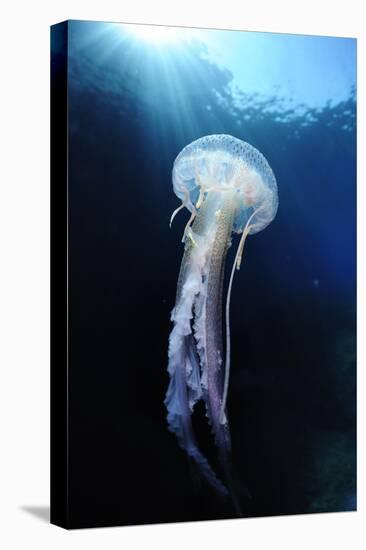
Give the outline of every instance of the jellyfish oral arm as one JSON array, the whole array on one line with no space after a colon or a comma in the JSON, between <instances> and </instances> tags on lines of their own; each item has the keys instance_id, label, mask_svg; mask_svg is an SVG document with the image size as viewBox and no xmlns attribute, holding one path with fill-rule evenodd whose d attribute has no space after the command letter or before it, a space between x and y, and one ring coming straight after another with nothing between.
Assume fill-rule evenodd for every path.
<instances>
[{"instance_id":1,"label":"jellyfish oral arm","mask_svg":"<svg viewBox=\"0 0 366 550\"><path fill-rule=\"evenodd\" d=\"M223 486L216 476L199 450L193 434L190 416L196 402L201 398L205 401L207 412L221 457L224 464L230 451L230 441L228 427L220 421L220 416L223 387L223 343L221 326L223 279L226 254L229 244L235 210L234 193L215 193L205 199L191 229L191 238L187 239L179 277L176 303L172 313L173 328L169 340L169 366L170 382L165 403L167 407L169 428L177 435L179 443L196 462L206 478L223 492Z\"/></svg>"},{"instance_id":2,"label":"jellyfish oral arm","mask_svg":"<svg viewBox=\"0 0 366 550\"><path fill-rule=\"evenodd\" d=\"M165 401L168 412L168 427L176 436L181 447L194 459L200 470L203 477L222 495L228 495L227 489L214 472L208 462L199 449L192 428L191 416L194 406L199 399L205 398L207 404L208 389L207 382L207 372L203 373L202 365L207 365L206 359L207 353L206 345L207 331L205 323L208 274L216 233L215 223L200 234L193 231L192 239L187 239L179 277L176 303L172 313L172 320L174 325L169 338L169 359L168 370L170 377L170 381ZM202 225L202 215L195 222Z\"/></svg>"}]
</instances>

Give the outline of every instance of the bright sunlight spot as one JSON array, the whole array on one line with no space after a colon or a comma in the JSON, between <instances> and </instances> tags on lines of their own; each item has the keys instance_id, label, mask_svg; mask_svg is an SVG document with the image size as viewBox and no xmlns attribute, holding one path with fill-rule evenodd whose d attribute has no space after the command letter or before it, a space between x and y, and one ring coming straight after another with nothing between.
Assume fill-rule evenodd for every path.
<instances>
[{"instance_id":1,"label":"bright sunlight spot","mask_svg":"<svg viewBox=\"0 0 366 550\"><path fill-rule=\"evenodd\" d=\"M147 42L158 44L167 43L175 43L179 41L183 41L189 38L190 29L185 29L177 27L172 27L152 25L134 24L123 25L123 29L126 30L138 38Z\"/></svg>"}]
</instances>

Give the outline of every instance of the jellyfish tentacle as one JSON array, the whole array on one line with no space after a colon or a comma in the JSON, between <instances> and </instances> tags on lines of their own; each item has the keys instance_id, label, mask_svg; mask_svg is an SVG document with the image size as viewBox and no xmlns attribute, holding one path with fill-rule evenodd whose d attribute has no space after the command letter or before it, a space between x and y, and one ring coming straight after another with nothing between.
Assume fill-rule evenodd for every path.
<instances>
[{"instance_id":1,"label":"jellyfish tentacle","mask_svg":"<svg viewBox=\"0 0 366 550\"><path fill-rule=\"evenodd\" d=\"M185 242L187 235L195 218L197 214L196 210L193 206L194 210L192 212L190 217L185 227L183 234L182 241L180 242Z\"/></svg>"},{"instance_id":2,"label":"jellyfish tentacle","mask_svg":"<svg viewBox=\"0 0 366 550\"><path fill-rule=\"evenodd\" d=\"M246 224L241 237L233 264L230 276L228 289L227 293L225 313L226 335L225 371L224 386L221 405L220 420L221 424L227 424L226 411L226 407L230 373L231 349L230 318L230 305L232 285L235 272L235 267L238 271L240 268L245 242L252 226L251 222L254 217L262 207L261 207L253 211Z\"/></svg>"},{"instance_id":3,"label":"jellyfish tentacle","mask_svg":"<svg viewBox=\"0 0 366 550\"><path fill-rule=\"evenodd\" d=\"M235 264L237 270L241 270L240 269L244 247L246 240L251 228L251 225L247 225L249 224L247 223L241 237L238 247L237 254L237 258Z\"/></svg>"},{"instance_id":4,"label":"jellyfish tentacle","mask_svg":"<svg viewBox=\"0 0 366 550\"><path fill-rule=\"evenodd\" d=\"M194 240L193 232L191 228L192 227L189 227L187 233L187 235L190 240L194 246L197 246L197 243L195 239Z\"/></svg>"},{"instance_id":5,"label":"jellyfish tentacle","mask_svg":"<svg viewBox=\"0 0 366 550\"><path fill-rule=\"evenodd\" d=\"M255 226L256 225L251 223L255 215L257 215L259 211L263 209L264 208L263 204L262 206L254 210L247 222L241 237L238 249L238 253L237 257L236 266L237 270L240 270L241 263L244 246L246 239L246 238L249 233Z\"/></svg>"},{"instance_id":6,"label":"jellyfish tentacle","mask_svg":"<svg viewBox=\"0 0 366 550\"><path fill-rule=\"evenodd\" d=\"M185 207L187 207L187 205L189 202L189 194L187 190L188 189L182 189L184 190L180 190L184 193L184 199L182 200L182 204L175 210L174 211L170 219L169 227L171 228L173 221L178 212Z\"/></svg>"},{"instance_id":7,"label":"jellyfish tentacle","mask_svg":"<svg viewBox=\"0 0 366 550\"><path fill-rule=\"evenodd\" d=\"M182 202L181 206L178 207L172 214L170 219L169 226L171 229L173 221L178 212L184 208L186 206L184 202Z\"/></svg>"}]
</instances>

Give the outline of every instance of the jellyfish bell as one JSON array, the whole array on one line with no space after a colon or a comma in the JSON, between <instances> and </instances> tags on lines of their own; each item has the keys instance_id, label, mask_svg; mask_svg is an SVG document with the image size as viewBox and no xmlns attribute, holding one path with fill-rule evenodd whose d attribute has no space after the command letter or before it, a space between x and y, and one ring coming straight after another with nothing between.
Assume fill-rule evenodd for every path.
<instances>
[{"instance_id":1,"label":"jellyfish bell","mask_svg":"<svg viewBox=\"0 0 366 550\"><path fill-rule=\"evenodd\" d=\"M183 234L185 246L177 287L176 303L172 312L173 328L169 337L168 368L170 381L165 400L169 429L176 434L180 445L196 462L202 474L213 487L223 494L230 494L236 510L240 509L232 485L229 463L230 451L230 437L226 408L230 368L230 329L229 314L231 291L235 270L240 268L246 236L262 231L274 219L278 206L278 200L276 179L265 157L256 149L247 143L228 135L211 135L199 139L186 146L178 155L173 166L173 190L183 204L172 213L171 224L177 212L186 207L191 213ZM218 477L200 450L192 426L191 417L195 404L200 399L204 400L218 450L224 483ZM226 253L232 241L232 233L241 234L226 293L225 321L226 331L225 357L221 324Z\"/></svg>"},{"instance_id":2,"label":"jellyfish bell","mask_svg":"<svg viewBox=\"0 0 366 550\"><path fill-rule=\"evenodd\" d=\"M278 200L276 180L271 168L263 155L251 145L230 135L210 135L199 139L186 146L178 155L173 165L173 188L175 193L185 207L192 213L196 214L203 202L202 197L215 193L230 195L231 207L235 209L235 214L233 220L233 231L241 234L252 212L257 211L251 222L250 235L262 230L272 221L276 214L278 206Z\"/></svg>"}]
</instances>

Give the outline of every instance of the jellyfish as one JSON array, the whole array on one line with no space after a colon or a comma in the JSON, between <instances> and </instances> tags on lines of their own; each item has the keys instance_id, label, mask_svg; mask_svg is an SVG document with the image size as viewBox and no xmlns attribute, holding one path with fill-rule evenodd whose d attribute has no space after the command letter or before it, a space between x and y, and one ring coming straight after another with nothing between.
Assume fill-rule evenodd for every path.
<instances>
[{"instance_id":1,"label":"jellyfish","mask_svg":"<svg viewBox=\"0 0 366 550\"><path fill-rule=\"evenodd\" d=\"M230 299L234 273L240 269L246 237L264 229L275 217L278 206L278 199L276 179L265 157L251 145L231 135L207 135L187 145L179 154L174 162L172 175L174 192L181 201L181 206L174 211L169 224L184 206L191 213L183 234L184 252L177 284L176 301L171 316L173 327L169 336L168 357L169 384L164 402L167 410L168 429L175 434L180 445L197 466L202 476L213 489L223 496L231 498L235 508L240 516L240 508L233 486L231 471L231 441L228 420L227 403L230 369ZM193 429L192 416L195 405L199 400L203 400L218 452L220 475L216 473L201 450ZM227 288L225 311L223 311L225 260L234 234L241 234Z\"/></svg>"}]
</instances>

